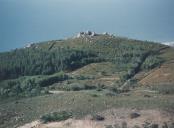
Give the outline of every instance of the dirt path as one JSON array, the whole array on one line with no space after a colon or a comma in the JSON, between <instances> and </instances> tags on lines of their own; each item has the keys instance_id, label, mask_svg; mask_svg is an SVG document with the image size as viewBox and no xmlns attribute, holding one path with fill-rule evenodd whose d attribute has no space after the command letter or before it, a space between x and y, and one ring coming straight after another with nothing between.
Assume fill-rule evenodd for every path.
<instances>
[{"instance_id":1,"label":"dirt path","mask_svg":"<svg viewBox=\"0 0 174 128\"><path fill-rule=\"evenodd\" d=\"M41 124L42 123L38 120L37 120L35 121L34 121L30 123L25 124L24 126L18 127L19 128L40 128L39 124L40 126Z\"/></svg>"},{"instance_id":2,"label":"dirt path","mask_svg":"<svg viewBox=\"0 0 174 128\"><path fill-rule=\"evenodd\" d=\"M60 94L66 92L64 91L52 90L50 90L49 93L56 94Z\"/></svg>"},{"instance_id":3,"label":"dirt path","mask_svg":"<svg viewBox=\"0 0 174 128\"><path fill-rule=\"evenodd\" d=\"M153 93L157 93L158 91L146 90L135 90L135 92L146 92Z\"/></svg>"}]
</instances>

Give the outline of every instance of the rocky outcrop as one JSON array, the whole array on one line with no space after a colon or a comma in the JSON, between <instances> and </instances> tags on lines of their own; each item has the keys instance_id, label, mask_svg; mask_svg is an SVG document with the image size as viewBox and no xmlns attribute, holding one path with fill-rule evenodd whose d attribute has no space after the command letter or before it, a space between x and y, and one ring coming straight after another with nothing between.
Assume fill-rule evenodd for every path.
<instances>
[{"instance_id":1,"label":"rocky outcrop","mask_svg":"<svg viewBox=\"0 0 174 128\"><path fill-rule=\"evenodd\" d=\"M87 32L82 32L78 33L76 37L78 38L83 37L89 37L87 36L91 37L96 36L98 35L94 32L90 31L85 31Z\"/></svg>"},{"instance_id":2,"label":"rocky outcrop","mask_svg":"<svg viewBox=\"0 0 174 128\"><path fill-rule=\"evenodd\" d=\"M35 44L33 43L29 43L25 46L23 47L25 48L29 48L33 46Z\"/></svg>"},{"instance_id":3,"label":"rocky outcrop","mask_svg":"<svg viewBox=\"0 0 174 128\"><path fill-rule=\"evenodd\" d=\"M87 37L92 37L100 35L110 36L113 37L115 35L112 35L106 32L104 32L101 34L99 34L95 32L87 30L86 32L82 32L78 33L76 37L74 38Z\"/></svg>"}]
</instances>

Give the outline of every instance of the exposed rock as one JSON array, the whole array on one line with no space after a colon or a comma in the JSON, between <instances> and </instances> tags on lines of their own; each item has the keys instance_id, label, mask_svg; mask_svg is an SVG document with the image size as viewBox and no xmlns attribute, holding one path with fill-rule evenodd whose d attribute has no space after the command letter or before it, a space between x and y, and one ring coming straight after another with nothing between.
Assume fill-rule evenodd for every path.
<instances>
[{"instance_id":1,"label":"exposed rock","mask_svg":"<svg viewBox=\"0 0 174 128\"><path fill-rule=\"evenodd\" d=\"M81 32L77 34L78 35L74 37L76 38L85 37L92 37L100 35L104 35L112 37L114 37L114 35L112 34L108 34L107 32L101 33L103 34L98 34L92 31L87 30L86 32Z\"/></svg>"},{"instance_id":2,"label":"exposed rock","mask_svg":"<svg viewBox=\"0 0 174 128\"><path fill-rule=\"evenodd\" d=\"M81 32L77 34L76 38L85 37L91 37L96 36L98 35L94 32L90 31L85 31L87 32Z\"/></svg>"},{"instance_id":3,"label":"exposed rock","mask_svg":"<svg viewBox=\"0 0 174 128\"><path fill-rule=\"evenodd\" d=\"M81 34L79 32L76 37L79 38L81 37Z\"/></svg>"},{"instance_id":4,"label":"exposed rock","mask_svg":"<svg viewBox=\"0 0 174 128\"><path fill-rule=\"evenodd\" d=\"M23 47L25 48L29 48L33 46L34 44L35 43L30 43L25 46Z\"/></svg>"},{"instance_id":5,"label":"exposed rock","mask_svg":"<svg viewBox=\"0 0 174 128\"><path fill-rule=\"evenodd\" d=\"M87 30L85 34L88 35L92 35L92 32L88 30L88 32Z\"/></svg>"},{"instance_id":6,"label":"exposed rock","mask_svg":"<svg viewBox=\"0 0 174 128\"><path fill-rule=\"evenodd\" d=\"M103 35L110 35L106 32L103 32Z\"/></svg>"},{"instance_id":7,"label":"exposed rock","mask_svg":"<svg viewBox=\"0 0 174 128\"><path fill-rule=\"evenodd\" d=\"M98 35L94 32L92 32L91 36L95 36Z\"/></svg>"}]
</instances>

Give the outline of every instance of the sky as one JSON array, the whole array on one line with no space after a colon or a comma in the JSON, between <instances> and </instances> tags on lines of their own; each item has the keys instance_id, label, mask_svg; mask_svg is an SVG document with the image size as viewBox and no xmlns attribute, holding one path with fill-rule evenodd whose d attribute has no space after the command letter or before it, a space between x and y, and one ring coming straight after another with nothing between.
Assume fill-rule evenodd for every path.
<instances>
[{"instance_id":1,"label":"sky","mask_svg":"<svg viewBox=\"0 0 174 128\"><path fill-rule=\"evenodd\" d=\"M161 42L167 42L174 41L174 0L0 0L0 52L7 51L13 49L22 47L29 43L34 42L38 42L57 39L63 39L67 37L71 37L75 35L79 32L89 30L94 31L98 33L108 32L118 36L122 36L135 39L156 41Z\"/></svg>"}]
</instances>

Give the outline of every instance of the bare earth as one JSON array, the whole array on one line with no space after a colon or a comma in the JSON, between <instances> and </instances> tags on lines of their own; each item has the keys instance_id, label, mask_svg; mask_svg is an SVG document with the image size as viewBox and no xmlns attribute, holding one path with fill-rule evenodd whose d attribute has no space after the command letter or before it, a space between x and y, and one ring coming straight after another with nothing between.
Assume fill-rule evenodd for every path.
<instances>
[{"instance_id":1,"label":"bare earth","mask_svg":"<svg viewBox=\"0 0 174 128\"><path fill-rule=\"evenodd\" d=\"M18 128L105 128L110 125L114 127L112 128L115 128L116 125L122 126L123 122L126 122L128 127L129 128L133 128L134 126L138 126L141 128L142 128L142 124L145 124L145 122L156 124L157 124L161 127L164 123L169 123L174 122L174 116L173 114L158 110L146 110L128 109L110 109L98 114L106 118L102 121L99 121L91 120L91 116L89 115L85 117L82 119L69 119L65 121L57 122L53 122L45 124L43 124L38 120L20 127ZM141 115L140 116L136 118L131 119L130 116L131 112L132 114L134 112L135 112Z\"/></svg>"}]
</instances>

